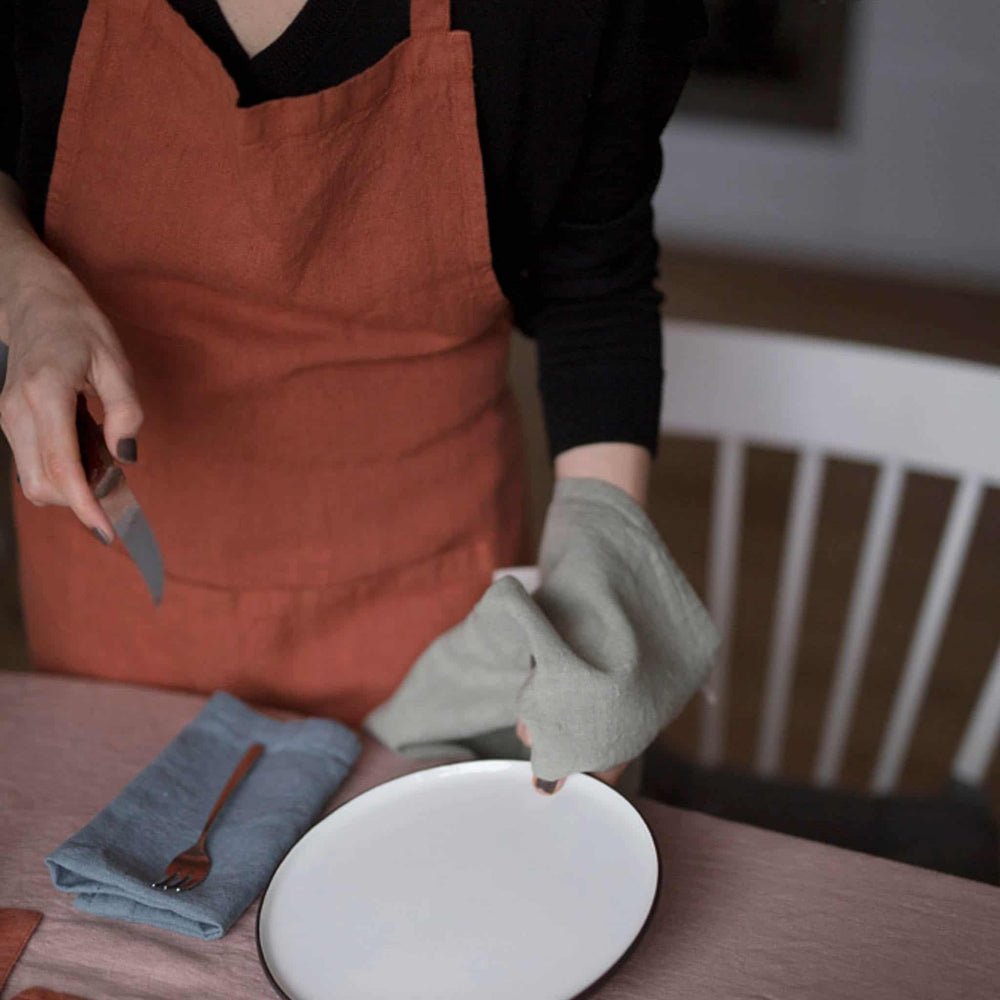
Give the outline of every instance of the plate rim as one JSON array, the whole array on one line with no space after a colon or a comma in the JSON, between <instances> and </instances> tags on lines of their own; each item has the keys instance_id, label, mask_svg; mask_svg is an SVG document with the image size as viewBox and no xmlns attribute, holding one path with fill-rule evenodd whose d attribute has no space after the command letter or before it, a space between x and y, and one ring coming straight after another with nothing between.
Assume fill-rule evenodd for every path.
<instances>
[{"instance_id":1,"label":"plate rim","mask_svg":"<svg viewBox=\"0 0 1000 1000\"><path fill-rule=\"evenodd\" d=\"M492 763L523 764L527 761L496 759L479 760L450 762L418 769L371 786L316 819L286 850L272 872L259 898L254 923L254 936L258 961L272 989L281 1000L295 1000L280 987L269 967L263 951L261 935L261 917L265 901L278 871L294 848L319 825L348 805L372 791L410 778L415 775L457 769L466 769L473 765ZM645 937L659 904L663 875L663 862L659 844L652 828L637 806L616 788L587 773L582 772L575 775L603 785L626 802L633 810L650 837L656 864L656 882L650 906L642 925L629 945L616 961L595 980L567 1000L585 1000L590 997L622 967Z\"/></svg>"}]
</instances>

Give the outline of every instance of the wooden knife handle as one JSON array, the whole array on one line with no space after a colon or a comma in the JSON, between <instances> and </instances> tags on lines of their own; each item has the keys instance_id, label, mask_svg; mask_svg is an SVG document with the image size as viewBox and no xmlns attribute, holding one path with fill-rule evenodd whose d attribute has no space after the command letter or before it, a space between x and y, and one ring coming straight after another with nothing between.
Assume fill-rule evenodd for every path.
<instances>
[{"instance_id":1,"label":"wooden knife handle","mask_svg":"<svg viewBox=\"0 0 1000 1000\"><path fill-rule=\"evenodd\" d=\"M76 427L81 458L87 481L97 500L107 496L121 480L122 474L105 442L102 427L91 417L84 394L77 394Z\"/></svg>"}]
</instances>

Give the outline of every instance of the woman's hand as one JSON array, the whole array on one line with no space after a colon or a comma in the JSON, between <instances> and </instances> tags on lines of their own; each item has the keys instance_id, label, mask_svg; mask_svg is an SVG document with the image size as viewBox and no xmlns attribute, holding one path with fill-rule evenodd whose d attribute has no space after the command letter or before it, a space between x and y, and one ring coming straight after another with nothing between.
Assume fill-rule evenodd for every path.
<instances>
[{"instance_id":1,"label":"woman's hand","mask_svg":"<svg viewBox=\"0 0 1000 1000\"><path fill-rule=\"evenodd\" d=\"M615 442L599 442L573 448L558 455L555 460L556 479L573 478L587 478L604 480L624 491L642 506L646 503L651 457L647 449L634 444ZM595 777L614 787L632 761L626 761L608 770L594 773ZM565 782L565 778L554 782L533 778L535 789L546 794L555 794ZM531 747L530 735L522 720L516 720L516 734L525 746Z\"/></svg>"},{"instance_id":2,"label":"woman's hand","mask_svg":"<svg viewBox=\"0 0 1000 1000\"><path fill-rule=\"evenodd\" d=\"M0 425L10 443L24 495L35 505L68 505L85 525L109 543L115 532L88 485L80 458L75 419L78 392L93 392L100 398L104 411L104 433L110 452L125 462L136 461L136 436L143 419L129 364L113 328L74 276L34 235L24 217L19 195L10 178L0 174L0 334L9 347L6 381L0 397Z\"/></svg>"}]
</instances>

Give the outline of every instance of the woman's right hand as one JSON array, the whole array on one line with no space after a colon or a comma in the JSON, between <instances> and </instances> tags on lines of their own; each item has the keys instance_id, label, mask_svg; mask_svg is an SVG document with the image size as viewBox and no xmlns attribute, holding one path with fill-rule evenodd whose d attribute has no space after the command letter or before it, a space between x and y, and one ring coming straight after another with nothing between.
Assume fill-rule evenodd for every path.
<instances>
[{"instance_id":1,"label":"woman's right hand","mask_svg":"<svg viewBox=\"0 0 1000 1000\"><path fill-rule=\"evenodd\" d=\"M3 327L9 347L6 381L0 396L0 426L10 443L24 496L35 505L68 505L83 524L109 543L114 535L112 525L89 488L81 462L75 420L78 393L97 394L104 408L104 435L110 452L124 462L136 461L136 439L143 417L129 364L113 327L70 271L40 244L17 256L16 265L8 268L0 307L6 312ZM4 253L5 263L11 265L11 255Z\"/></svg>"}]
</instances>

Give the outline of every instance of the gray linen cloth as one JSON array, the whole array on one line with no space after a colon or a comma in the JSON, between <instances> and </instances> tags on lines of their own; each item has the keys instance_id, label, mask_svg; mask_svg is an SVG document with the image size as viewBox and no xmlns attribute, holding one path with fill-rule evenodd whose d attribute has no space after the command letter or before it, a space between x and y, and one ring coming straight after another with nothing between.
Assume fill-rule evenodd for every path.
<instances>
[{"instance_id":1,"label":"gray linen cloth","mask_svg":"<svg viewBox=\"0 0 1000 1000\"><path fill-rule=\"evenodd\" d=\"M76 894L75 906L93 914L161 927L205 940L220 938L258 895L288 848L301 836L344 779L361 750L357 736L340 723L322 719L282 722L262 715L229 694L217 692L200 713L100 814L46 858L55 887ZM265 751L225 805L207 839L213 867L206 881L193 890L179 893L154 890L149 885L161 877L168 862L197 839L215 801L248 747L255 742L264 744Z\"/></svg>"},{"instance_id":2,"label":"gray linen cloth","mask_svg":"<svg viewBox=\"0 0 1000 1000\"><path fill-rule=\"evenodd\" d=\"M440 756L456 746L488 756L517 755L489 752L491 747L512 746L509 733L518 716L524 720L532 739L531 758L535 776L552 781L574 772L603 770L638 756L679 712L708 675L719 641L713 624L643 510L623 491L598 479L559 480L547 513L539 559L541 586L532 596L512 577L497 579L465 620L436 640L421 656L394 695L365 719L364 727L379 740L408 756Z\"/></svg>"}]
</instances>

